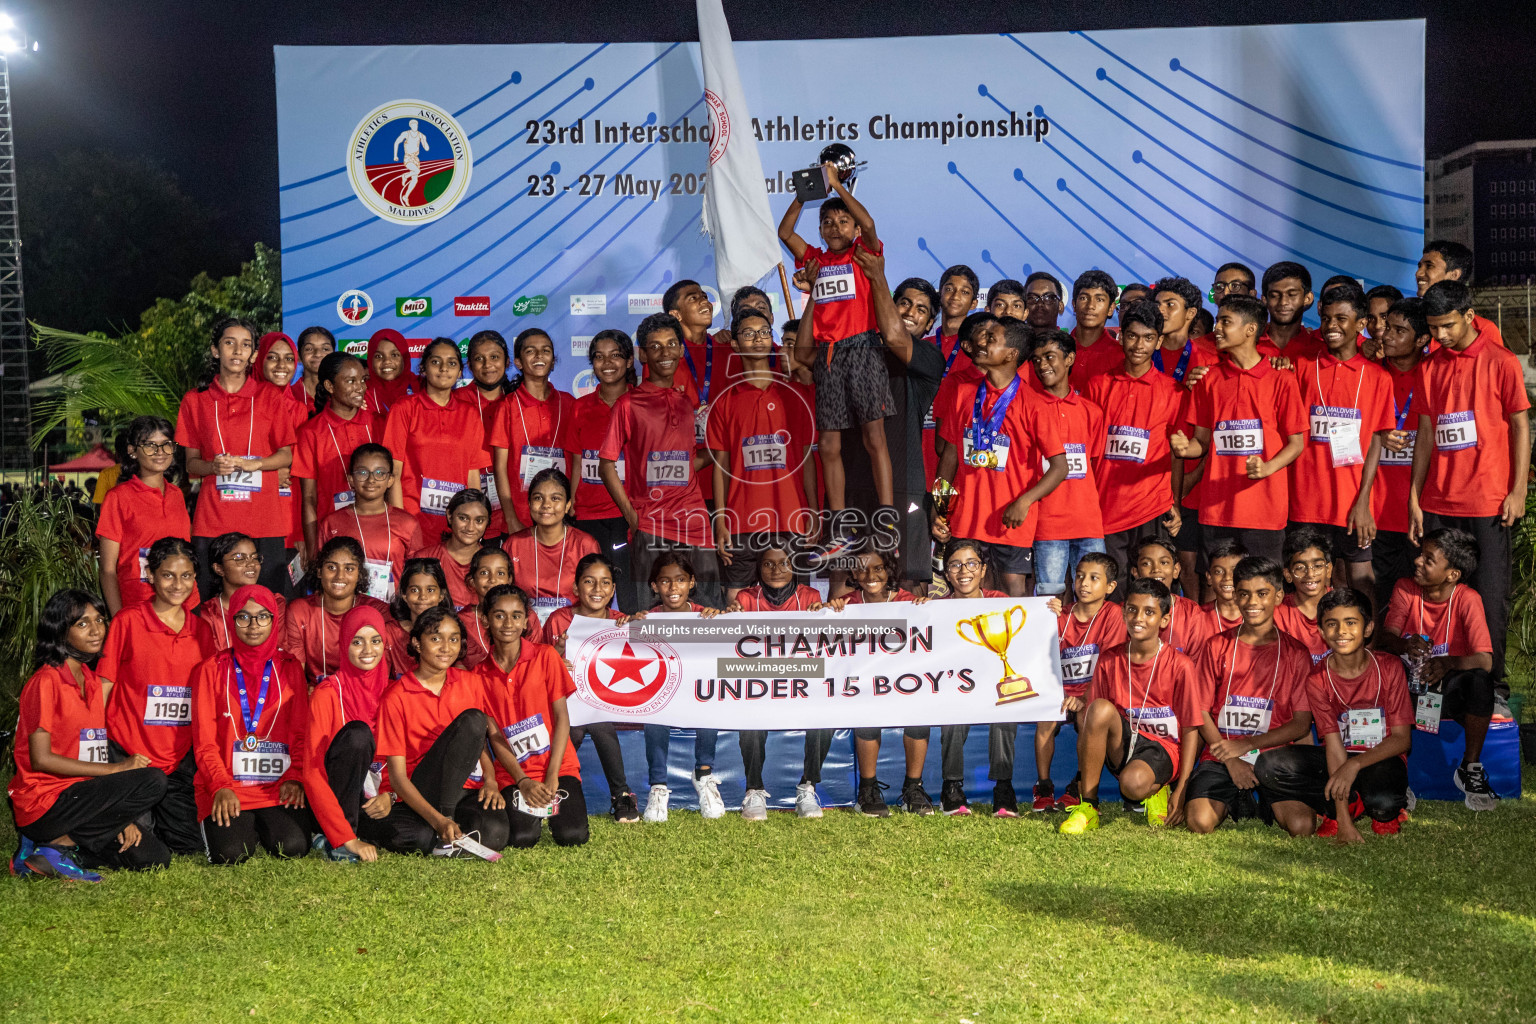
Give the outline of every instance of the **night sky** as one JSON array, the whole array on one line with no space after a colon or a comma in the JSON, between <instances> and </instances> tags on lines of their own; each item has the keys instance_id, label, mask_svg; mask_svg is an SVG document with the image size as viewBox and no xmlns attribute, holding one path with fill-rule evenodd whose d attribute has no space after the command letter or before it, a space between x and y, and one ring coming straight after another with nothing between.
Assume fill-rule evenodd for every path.
<instances>
[{"instance_id":1,"label":"night sky","mask_svg":"<svg viewBox=\"0 0 1536 1024\"><path fill-rule=\"evenodd\" d=\"M263 0L185 2L126 0L0 0L41 44L41 51L11 62L19 160L69 149L106 149L147 156L177 176L189 194L222 212L225 229L243 252L255 241L279 241L273 45L670 41L696 39L694 3L486 2L429 3ZM1536 4L1531 0L1469 4L1297 0L1268 8L1236 2L1079 2L1062 4L972 2L957 21L955 4L937 2L821 3L726 0L734 38L755 39L1046 31L1139 27L1428 17L1426 138L1429 155L1444 153L1473 141L1536 136L1536 78L1526 66L1536 49ZM1368 47L1356 59L1374 59Z\"/></svg>"}]
</instances>

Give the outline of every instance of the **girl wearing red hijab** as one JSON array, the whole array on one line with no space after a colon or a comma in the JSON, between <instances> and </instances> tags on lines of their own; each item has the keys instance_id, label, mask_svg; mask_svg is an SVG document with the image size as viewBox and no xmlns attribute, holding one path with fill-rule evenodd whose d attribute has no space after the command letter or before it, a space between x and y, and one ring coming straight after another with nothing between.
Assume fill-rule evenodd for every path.
<instances>
[{"instance_id":1,"label":"girl wearing red hijab","mask_svg":"<svg viewBox=\"0 0 1536 1024\"><path fill-rule=\"evenodd\" d=\"M202 663L193 679L193 746L196 763L196 802L210 864L237 864L249 858L259 846L275 857L301 857L308 853L311 823L302 782L309 720L308 690L300 664L278 648L276 597L260 585L239 588L230 603L229 629L234 646Z\"/></svg>"},{"instance_id":2,"label":"girl wearing red hijab","mask_svg":"<svg viewBox=\"0 0 1536 1024\"><path fill-rule=\"evenodd\" d=\"M475 406L452 398L462 367L457 345L447 338L437 338L426 347L421 358L421 392L394 404L388 417L383 444L394 454L396 479L389 502L418 517L424 536L436 536L444 529L449 503L458 492L480 487L480 467L486 460L484 429Z\"/></svg>"},{"instance_id":3,"label":"girl wearing red hijab","mask_svg":"<svg viewBox=\"0 0 1536 1024\"><path fill-rule=\"evenodd\" d=\"M388 327L374 333L368 342L367 363L368 372L367 409L377 416L384 417L393 406L414 393L411 376L406 373L405 354L407 347L406 338L398 331Z\"/></svg>"},{"instance_id":4,"label":"girl wearing red hijab","mask_svg":"<svg viewBox=\"0 0 1536 1024\"><path fill-rule=\"evenodd\" d=\"M218 591L208 552L214 538L236 530L251 536L262 559L261 581L270 588L285 589L287 520L281 514L278 473L290 465L294 423L283 399L251 370L255 353L255 328L247 321L229 318L215 324L211 349L217 368L204 385L184 395L178 414L175 441L186 449L187 474L202 481L193 524L193 541L199 564L199 589L204 600Z\"/></svg>"},{"instance_id":5,"label":"girl wearing red hijab","mask_svg":"<svg viewBox=\"0 0 1536 1024\"><path fill-rule=\"evenodd\" d=\"M277 405L288 414L290 427L296 439L298 430L309 418L312 407L298 400L291 387L298 364L297 350L290 338L281 332L270 332L262 336L258 345L255 365L264 383L270 385L276 391ZM278 471L278 499L283 521L289 525L285 543L290 550L297 547L302 538L302 525L291 476L291 465Z\"/></svg>"},{"instance_id":6,"label":"girl wearing red hijab","mask_svg":"<svg viewBox=\"0 0 1536 1024\"><path fill-rule=\"evenodd\" d=\"M313 683L340 669L345 661L341 633L342 617L359 605L387 613L388 605L359 591L365 564L361 544L349 536L334 537L320 550L298 589L308 594L287 604L283 632L283 649L301 660L308 680Z\"/></svg>"},{"instance_id":7,"label":"girl wearing red hijab","mask_svg":"<svg viewBox=\"0 0 1536 1024\"><path fill-rule=\"evenodd\" d=\"M376 861L377 849L357 836L362 814L371 820L386 817L393 806L390 794L379 790L379 780L373 768L378 706L389 680L383 615L375 608L360 605L347 613L341 620L342 664L336 673L319 682L310 698L311 717L305 763L305 788L322 834L316 836L315 847L335 861Z\"/></svg>"}]
</instances>

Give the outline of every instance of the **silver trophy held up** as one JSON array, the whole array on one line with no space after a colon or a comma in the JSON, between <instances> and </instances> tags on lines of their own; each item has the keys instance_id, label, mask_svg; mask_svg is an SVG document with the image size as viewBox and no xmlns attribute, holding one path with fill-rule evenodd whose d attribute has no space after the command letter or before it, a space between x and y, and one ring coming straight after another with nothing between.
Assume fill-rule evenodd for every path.
<instances>
[{"instance_id":1,"label":"silver trophy held up","mask_svg":"<svg viewBox=\"0 0 1536 1024\"><path fill-rule=\"evenodd\" d=\"M793 171L792 180L797 199L802 203L823 200L833 193L831 184L827 179L825 164L830 162L836 167L839 180L850 192L854 191L857 171L867 165L867 161L858 161L852 148L841 142L829 144L821 151L817 164L809 168Z\"/></svg>"}]
</instances>

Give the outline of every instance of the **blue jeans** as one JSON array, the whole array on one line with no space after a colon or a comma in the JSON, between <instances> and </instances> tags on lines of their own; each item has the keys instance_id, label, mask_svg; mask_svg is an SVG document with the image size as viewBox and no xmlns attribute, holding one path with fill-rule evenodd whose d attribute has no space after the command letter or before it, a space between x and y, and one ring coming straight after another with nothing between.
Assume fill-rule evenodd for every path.
<instances>
[{"instance_id":1,"label":"blue jeans","mask_svg":"<svg viewBox=\"0 0 1536 1024\"><path fill-rule=\"evenodd\" d=\"M668 754L672 729L667 726L648 724L644 728L645 744L650 786L666 785L668 781ZM714 729L699 729L695 731L694 753L696 769L714 764L718 731Z\"/></svg>"},{"instance_id":2,"label":"blue jeans","mask_svg":"<svg viewBox=\"0 0 1536 1024\"><path fill-rule=\"evenodd\" d=\"M1037 540L1034 545L1035 595L1040 596L1054 596L1064 594L1068 588L1068 582L1082 556L1091 552L1106 552L1104 539L1100 537L1063 540Z\"/></svg>"}]
</instances>

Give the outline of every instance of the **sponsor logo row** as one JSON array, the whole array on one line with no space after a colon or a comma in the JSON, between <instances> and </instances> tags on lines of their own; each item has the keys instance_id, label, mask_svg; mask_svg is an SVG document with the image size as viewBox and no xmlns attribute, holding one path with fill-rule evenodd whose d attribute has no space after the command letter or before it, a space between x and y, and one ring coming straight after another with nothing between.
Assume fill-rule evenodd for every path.
<instances>
[{"instance_id":1,"label":"sponsor logo row","mask_svg":"<svg viewBox=\"0 0 1536 1024\"><path fill-rule=\"evenodd\" d=\"M336 315L346 325L356 327L367 323L377 311L371 296L361 289L348 289L337 298ZM434 316L435 304L431 296L399 296L394 299L394 315L398 318L428 318ZM602 316L608 314L608 297L604 294L570 294L568 298L570 316ZM493 312L493 304L489 296L457 296L452 299L453 315L457 317L486 317ZM630 293L627 297L627 311L629 315L644 316L662 311L662 293ZM519 296L511 305L511 314L516 317L541 315L549 309L549 298L541 294Z\"/></svg>"}]
</instances>

